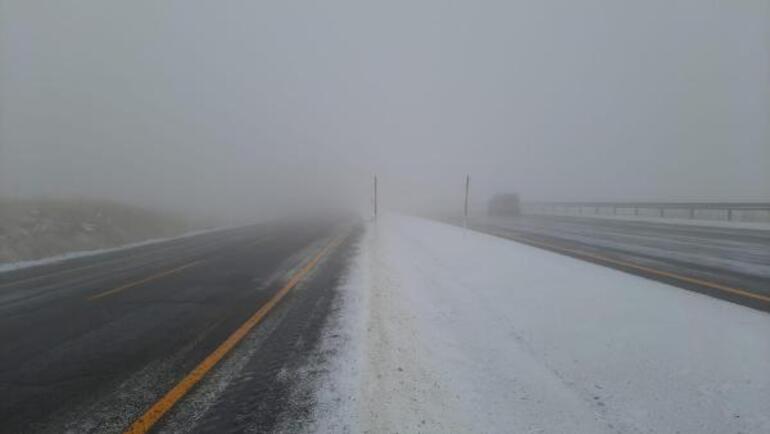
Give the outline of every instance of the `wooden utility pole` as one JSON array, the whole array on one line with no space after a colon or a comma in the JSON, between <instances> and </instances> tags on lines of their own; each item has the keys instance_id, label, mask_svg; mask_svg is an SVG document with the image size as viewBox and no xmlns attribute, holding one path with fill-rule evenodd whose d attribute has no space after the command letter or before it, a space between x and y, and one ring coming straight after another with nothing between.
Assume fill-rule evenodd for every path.
<instances>
[{"instance_id":1,"label":"wooden utility pole","mask_svg":"<svg viewBox=\"0 0 770 434\"><path fill-rule=\"evenodd\" d=\"M373 183L374 197L374 217L375 221L377 219L378 211L378 190L377 177L375 174Z\"/></svg>"},{"instance_id":2,"label":"wooden utility pole","mask_svg":"<svg viewBox=\"0 0 770 434\"><path fill-rule=\"evenodd\" d=\"M467 226L469 207L469 193L470 179L470 175L466 175L465 191L464 212L464 224L466 228Z\"/></svg>"}]
</instances>

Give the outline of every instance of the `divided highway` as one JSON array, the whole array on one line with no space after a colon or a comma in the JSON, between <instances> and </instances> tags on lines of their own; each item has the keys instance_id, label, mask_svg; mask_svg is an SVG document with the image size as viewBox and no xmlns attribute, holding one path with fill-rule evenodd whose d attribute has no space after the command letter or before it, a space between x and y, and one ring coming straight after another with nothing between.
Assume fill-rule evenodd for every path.
<instances>
[{"instance_id":1,"label":"divided highway","mask_svg":"<svg viewBox=\"0 0 770 434\"><path fill-rule=\"evenodd\" d=\"M121 432L269 432L299 423L312 409L312 401L298 393L319 371L310 359L336 303L336 289L362 228L353 221L327 221L271 223L218 231L0 274L0 433ZM475 221L471 228L770 312L770 231L747 230L609 220L530 216L516 219Z\"/></svg>"},{"instance_id":2,"label":"divided highway","mask_svg":"<svg viewBox=\"0 0 770 434\"><path fill-rule=\"evenodd\" d=\"M298 222L267 224L214 232L0 274L0 432L124 432L168 431L231 432L247 427L257 431L271 430L287 412L304 411L289 399L290 381L279 381L278 372L305 362L303 357L316 342L334 301L335 290L358 230L354 222ZM228 387L228 370L249 371L234 387ZM207 374L216 378L216 387L206 386ZM199 389L207 393L191 397Z\"/></svg>"},{"instance_id":3,"label":"divided highway","mask_svg":"<svg viewBox=\"0 0 770 434\"><path fill-rule=\"evenodd\" d=\"M471 224L474 229L614 268L766 311L770 311L770 231L620 220L549 216L523 216L513 219L481 219Z\"/></svg>"}]
</instances>

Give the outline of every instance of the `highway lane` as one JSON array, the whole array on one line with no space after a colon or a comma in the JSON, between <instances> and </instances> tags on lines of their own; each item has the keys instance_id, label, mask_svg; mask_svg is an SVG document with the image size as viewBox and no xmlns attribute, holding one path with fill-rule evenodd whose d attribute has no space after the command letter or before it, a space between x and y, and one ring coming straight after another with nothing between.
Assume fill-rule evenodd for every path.
<instances>
[{"instance_id":1,"label":"highway lane","mask_svg":"<svg viewBox=\"0 0 770 434\"><path fill-rule=\"evenodd\" d=\"M88 271L88 275L94 274L95 269L108 268L120 263L132 262L136 263L137 257L149 262L160 256L162 260L169 252L189 253L190 249L202 249L211 243L226 244L230 238L237 238L245 228L237 228L204 232L169 240L138 245L131 247L102 252L97 255L90 255L78 257L7 271L0 273L0 294L4 288L10 288L16 290L32 287L40 287L43 282L57 282L61 279L74 275L84 275L83 271Z\"/></svg>"},{"instance_id":2,"label":"highway lane","mask_svg":"<svg viewBox=\"0 0 770 434\"><path fill-rule=\"evenodd\" d=\"M2 274L0 290L0 432L121 432L203 360L251 315L275 296L296 269L340 231L341 225L334 221L296 222L260 225L221 231L85 258ZM322 262L305 284L313 286L314 279L324 279L323 291L304 290L301 297L286 296L291 304L303 305L303 300L312 296L329 304L335 287L328 283L339 277L344 264L340 257L345 249L337 248L334 269ZM310 344L315 340L306 335L319 328L328 310L321 309L313 328L286 338L285 325L274 326L275 340L291 346L298 339ZM304 324L300 308L295 314L284 313L282 324ZM267 354L262 365L281 366ZM276 403L285 391L272 393Z\"/></svg>"},{"instance_id":3,"label":"highway lane","mask_svg":"<svg viewBox=\"0 0 770 434\"><path fill-rule=\"evenodd\" d=\"M478 219L471 225L475 229L615 268L766 311L770 311L770 231L627 221L619 220L547 216L522 216L515 219Z\"/></svg>"}]
</instances>

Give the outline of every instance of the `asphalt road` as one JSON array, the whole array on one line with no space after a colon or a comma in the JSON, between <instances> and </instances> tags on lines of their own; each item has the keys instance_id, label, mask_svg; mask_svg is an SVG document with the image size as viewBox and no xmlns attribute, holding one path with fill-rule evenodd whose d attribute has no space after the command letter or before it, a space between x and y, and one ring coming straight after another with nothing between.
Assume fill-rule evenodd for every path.
<instances>
[{"instance_id":1,"label":"asphalt road","mask_svg":"<svg viewBox=\"0 0 770 434\"><path fill-rule=\"evenodd\" d=\"M713 296L765 311L770 311L770 231L627 221L619 220L547 216L522 216L514 219L481 219L471 224L474 229L523 242L543 248Z\"/></svg>"},{"instance_id":2,"label":"asphalt road","mask_svg":"<svg viewBox=\"0 0 770 434\"><path fill-rule=\"evenodd\" d=\"M0 274L0 432L122 432L202 363L262 307L267 315L198 383L151 428L155 431L180 432L261 432L273 430L284 419L308 411L308 406L291 399L293 384L279 375L309 362L303 358L315 344L335 300L335 290L358 230L352 222L296 222L260 225L217 232ZM288 289L287 295L270 308L280 292Z\"/></svg>"}]
</instances>

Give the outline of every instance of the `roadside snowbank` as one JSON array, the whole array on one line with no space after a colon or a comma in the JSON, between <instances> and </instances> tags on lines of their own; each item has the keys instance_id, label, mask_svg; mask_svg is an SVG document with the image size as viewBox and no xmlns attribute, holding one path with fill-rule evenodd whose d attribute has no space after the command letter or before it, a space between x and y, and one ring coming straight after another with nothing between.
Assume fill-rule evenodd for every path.
<instances>
[{"instance_id":1,"label":"roadside snowbank","mask_svg":"<svg viewBox=\"0 0 770 434\"><path fill-rule=\"evenodd\" d=\"M127 250L149 245L177 240L188 238L196 236L228 229L229 228L215 228L213 229L207 229L188 232L178 236L163 238L156 238L124 245L118 247L72 252L62 254L40 259L6 263L0 263L0 273L19 270L26 268L52 264L68 260Z\"/></svg>"},{"instance_id":2,"label":"roadside snowbank","mask_svg":"<svg viewBox=\"0 0 770 434\"><path fill-rule=\"evenodd\" d=\"M380 432L547 432L551 433L648 432L747 432L770 432L770 316L747 308L513 242L417 218L387 216L369 229L343 295L356 297L346 311L350 319L337 324L348 338L334 357L330 376L318 396L319 402L316 427L319 431Z\"/></svg>"},{"instance_id":3,"label":"roadside snowbank","mask_svg":"<svg viewBox=\"0 0 770 434\"><path fill-rule=\"evenodd\" d=\"M360 395L358 391L361 379L367 319L368 315L367 303L368 291L363 291L368 281L367 269L368 253L361 249L340 288L340 304L333 313L330 324L325 327L320 348L317 352L314 363L322 364L327 375L322 375L317 384L310 386L310 396L315 391L315 408L307 420L302 420L301 425L306 433L362 433L359 415ZM294 425L280 432L296 432Z\"/></svg>"}]
</instances>

